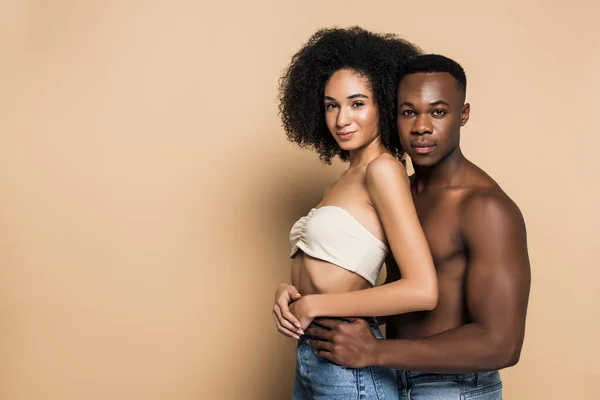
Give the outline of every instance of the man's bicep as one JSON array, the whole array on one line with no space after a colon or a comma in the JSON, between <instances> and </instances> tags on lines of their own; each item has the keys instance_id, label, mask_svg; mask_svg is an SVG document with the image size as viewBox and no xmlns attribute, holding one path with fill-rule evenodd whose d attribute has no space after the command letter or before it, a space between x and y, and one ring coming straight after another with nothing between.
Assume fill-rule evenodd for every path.
<instances>
[{"instance_id":1,"label":"man's bicep","mask_svg":"<svg viewBox=\"0 0 600 400\"><path fill-rule=\"evenodd\" d=\"M467 309L472 320L499 340L521 340L524 332L525 317L530 283L530 272L526 240L525 226L519 210L510 199L493 196L485 196L471 201L465 215L462 232L468 252L468 262L466 282Z\"/></svg>"}]
</instances>

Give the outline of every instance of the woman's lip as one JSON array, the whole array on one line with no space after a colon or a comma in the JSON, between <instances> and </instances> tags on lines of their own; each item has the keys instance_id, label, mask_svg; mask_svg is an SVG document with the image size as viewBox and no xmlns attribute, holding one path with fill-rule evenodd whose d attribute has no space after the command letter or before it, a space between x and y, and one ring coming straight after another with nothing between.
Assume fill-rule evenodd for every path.
<instances>
[{"instance_id":1,"label":"woman's lip","mask_svg":"<svg viewBox=\"0 0 600 400\"><path fill-rule=\"evenodd\" d=\"M347 133L338 133L338 136L342 139L346 140L350 138L355 132L349 132Z\"/></svg>"}]
</instances>

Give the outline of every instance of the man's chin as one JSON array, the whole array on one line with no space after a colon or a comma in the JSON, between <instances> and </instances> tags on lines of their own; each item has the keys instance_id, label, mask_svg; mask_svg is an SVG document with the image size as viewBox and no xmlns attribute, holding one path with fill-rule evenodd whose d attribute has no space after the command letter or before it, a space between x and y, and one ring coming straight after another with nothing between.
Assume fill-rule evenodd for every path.
<instances>
[{"instance_id":1,"label":"man's chin","mask_svg":"<svg viewBox=\"0 0 600 400\"><path fill-rule=\"evenodd\" d=\"M428 156L418 155L413 156L409 154L413 166L418 167L429 167L436 164L437 162L437 158L432 157Z\"/></svg>"}]
</instances>

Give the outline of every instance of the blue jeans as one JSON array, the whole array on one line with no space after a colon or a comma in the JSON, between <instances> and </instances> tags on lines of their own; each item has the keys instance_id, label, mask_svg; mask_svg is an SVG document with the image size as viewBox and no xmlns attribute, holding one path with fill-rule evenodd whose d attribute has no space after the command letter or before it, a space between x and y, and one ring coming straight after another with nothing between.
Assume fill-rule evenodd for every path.
<instances>
[{"instance_id":1,"label":"blue jeans","mask_svg":"<svg viewBox=\"0 0 600 400\"><path fill-rule=\"evenodd\" d=\"M502 400L502 384L499 373L495 371L479 373L461 374L436 374L399 370L398 372L398 389L401 400Z\"/></svg>"},{"instance_id":2,"label":"blue jeans","mask_svg":"<svg viewBox=\"0 0 600 400\"><path fill-rule=\"evenodd\" d=\"M297 351L296 377L294 383L293 400L315 400L319 399L338 400L362 399L367 400L399 400L398 387L398 378L396 370L382 367L348 368L332 363L325 359L316 356L313 349L307 345L307 337L303 334L298 342ZM383 339L375 319L368 319L369 324L372 331L378 339Z\"/></svg>"}]
</instances>

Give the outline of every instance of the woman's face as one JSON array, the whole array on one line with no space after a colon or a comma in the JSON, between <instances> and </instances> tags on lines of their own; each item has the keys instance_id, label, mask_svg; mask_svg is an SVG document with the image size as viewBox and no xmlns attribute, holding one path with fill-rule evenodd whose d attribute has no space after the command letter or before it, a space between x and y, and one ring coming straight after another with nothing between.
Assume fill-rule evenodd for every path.
<instances>
[{"instance_id":1,"label":"woman's face","mask_svg":"<svg viewBox=\"0 0 600 400\"><path fill-rule=\"evenodd\" d=\"M340 69L331 76L325 87L324 98L325 116L327 127L342 150L352 151L365 147L379 137L379 112L367 79L348 69Z\"/></svg>"}]
</instances>

